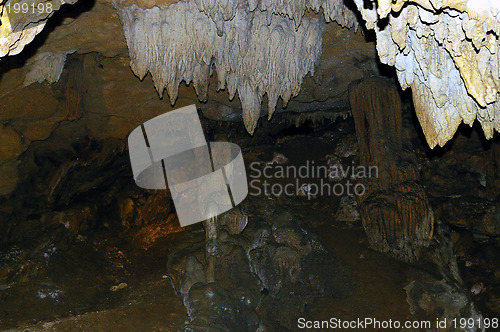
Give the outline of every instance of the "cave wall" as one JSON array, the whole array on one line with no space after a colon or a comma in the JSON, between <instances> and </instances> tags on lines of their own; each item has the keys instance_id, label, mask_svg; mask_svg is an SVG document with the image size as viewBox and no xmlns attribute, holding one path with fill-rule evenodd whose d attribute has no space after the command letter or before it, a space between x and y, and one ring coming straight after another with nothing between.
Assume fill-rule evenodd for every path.
<instances>
[{"instance_id":1,"label":"cave wall","mask_svg":"<svg viewBox=\"0 0 500 332\"><path fill-rule=\"evenodd\" d=\"M179 87L179 95L174 106L165 98L159 98L151 78L147 77L141 81L131 72L129 54L118 15L110 1L99 0L90 5L83 2L64 7L52 19L54 23L49 25L25 51L17 56L5 57L0 60L0 117L2 142L10 142L3 145L0 162L0 195L6 197L14 191L20 180L29 178L30 174L18 174L26 171L19 160L34 142L46 140L57 131L66 138L66 146L84 136L100 141L112 137L124 139L132 129L146 120L176 108L196 103L207 118L221 120L242 121L242 106L237 99L229 100L227 91L217 91L217 74L209 78L208 101L200 103L193 87L182 83ZM276 111L302 112L324 110L345 112L348 108L348 86L351 82L377 72L376 55L373 42L367 42L362 33L342 28L335 23L322 24L323 50L316 69L315 78L305 77L299 94L283 109L279 101ZM64 58L64 71L58 72L59 68L60 58ZM267 115L267 106L263 104L260 116ZM39 70L55 63L51 70Z\"/></svg>"}]
</instances>

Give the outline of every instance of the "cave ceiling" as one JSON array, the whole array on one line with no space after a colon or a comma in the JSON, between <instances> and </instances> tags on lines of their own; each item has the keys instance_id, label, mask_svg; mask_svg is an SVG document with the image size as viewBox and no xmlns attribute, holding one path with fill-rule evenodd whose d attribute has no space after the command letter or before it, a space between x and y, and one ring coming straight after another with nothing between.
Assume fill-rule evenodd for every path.
<instances>
[{"instance_id":1,"label":"cave ceiling","mask_svg":"<svg viewBox=\"0 0 500 332\"><path fill-rule=\"evenodd\" d=\"M430 147L441 146L451 139L461 123L472 125L477 119L488 139L500 130L498 38L500 30L498 2L490 0L437 0L397 1L385 0L371 1L355 0L347 7L339 0L270 1L246 0L219 1L195 0L174 1L170 0L98 0L87 8L73 0L50 1L52 11L41 11L15 14L9 5L28 3L44 7L45 1L3 1L0 31L0 57L16 55L41 32L49 19L63 4L83 7L81 14L58 18L60 23L52 27L26 61L25 68L4 72L0 84L0 99L16 90L44 80L54 84L59 78L68 54L85 55L95 53L112 60L114 68L128 61L133 73L140 79L152 81L158 97L164 105L163 110L181 106L189 102L201 101L201 107L208 117L226 119L242 118L249 133L253 133L261 116L267 114L269 119L275 111L306 111L314 109L348 109L348 86L351 82L377 73L376 56L383 63L394 67L402 89L411 88L416 113ZM375 31L376 42L368 42L358 26ZM122 88L118 80L113 88ZM108 99L106 105L114 102ZM120 107L110 107L119 111Z\"/></svg>"}]
</instances>

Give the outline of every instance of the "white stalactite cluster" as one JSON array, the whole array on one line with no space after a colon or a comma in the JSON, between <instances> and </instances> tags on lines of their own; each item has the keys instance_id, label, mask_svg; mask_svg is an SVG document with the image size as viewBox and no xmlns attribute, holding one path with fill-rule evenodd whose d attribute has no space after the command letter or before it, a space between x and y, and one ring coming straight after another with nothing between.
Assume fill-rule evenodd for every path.
<instances>
[{"instance_id":1,"label":"white stalactite cluster","mask_svg":"<svg viewBox=\"0 0 500 332\"><path fill-rule=\"evenodd\" d=\"M500 79L499 63L500 9L500 1L494 0L416 0L409 2L405 0L378 0L377 4L372 0L372 6L367 6L365 0L355 0L369 29L374 29L377 36L377 50L382 62L396 67L399 81L403 89L412 88L416 112L430 146L443 145L452 138L461 122L471 125L477 119L481 124L487 138L491 138L495 130L500 132L500 103L499 99ZM380 20L389 17L386 25Z\"/></svg>"},{"instance_id":2,"label":"white stalactite cluster","mask_svg":"<svg viewBox=\"0 0 500 332\"><path fill-rule=\"evenodd\" d=\"M64 4L73 4L78 0L55 0L51 1L43 0L8 0L0 6L0 57L8 55L15 55L19 53L23 50L25 45L31 42L37 34L41 32L50 16Z\"/></svg>"},{"instance_id":3,"label":"white stalactite cluster","mask_svg":"<svg viewBox=\"0 0 500 332\"><path fill-rule=\"evenodd\" d=\"M219 30L213 20L200 10L195 0L182 0L167 7L143 9L134 5L125 7L115 3L123 26L131 60L131 66L134 73L142 79L149 71L160 96L166 88L172 104L176 101L180 82L192 83L200 100L207 100L208 80L213 70L217 73L218 89L227 88L231 100L237 92L242 105L244 122L248 132L253 133L260 115L262 98L267 93L269 117L274 111L279 97L286 104L294 96L298 94L304 77L309 73L314 74L315 65L321 54L322 42L321 23L319 19L304 17L297 30L293 21L284 16L272 14L271 19L260 10L250 11L245 0L236 4L228 0L228 8L222 8L224 13Z\"/></svg>"},{"instance_id":4,"label":"white stalactite cluster","mask_svg":"<svg viewBox=\"0 0 500 332\"><path fill-rule=\"evenodd\" d=\"M61 75L66 61L67 55L76 52L76 50L71 50L69 51L62 51L54 53L50 52L40 53L42 54L37 55L34 61L31 65L31 68L27 74L24 81L23 86L27 86L34 83L41 83L46 80L47 82L51 84L59 81Z\"/></svg>"}]
</instances>

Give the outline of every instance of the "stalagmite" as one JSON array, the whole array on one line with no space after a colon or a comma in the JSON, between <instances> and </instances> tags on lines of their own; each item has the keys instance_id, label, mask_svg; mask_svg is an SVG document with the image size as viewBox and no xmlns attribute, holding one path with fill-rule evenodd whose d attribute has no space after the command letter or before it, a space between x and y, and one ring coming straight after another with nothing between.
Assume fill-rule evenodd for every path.
<instances>
[{"instance_id":1,"label":"stalagmite","mask_svg":"<svg viewBox=\"0 0 500 332\"><path fill-rule=\"evenodd\" d=\"M8 0L1 3L0 8L0 57L7 55L15 55L21 52L26 44L30 43L34 39L36 35L42 31L48 19L64 4L73 4L78 0L55 0L51 1L39 0Z\"/></svg>"},{"instance_id":2,"label":"stalagmite","mask_svg":"<svg viewBox=\"0 0 500 332\"><path fill-rule=\"evenodd\" d=\"M228 21L222 20L219 32L215 23L200 10L194 1L180 1L167 7L144 9L134 6L122 7L119 3L115 3L122 23L131 59L132 70L141 80L148 72L152 75L157 91L161 96L165 88L173 105L177 97L179 84L183 81L192 83L201 102L207 99L208 80L214 68L217 75L218 89L227 89L231 100L237 92L242 104L245 126L249 132L253 133L260 115L262 98L267 94L269 117L274 112L278 99L282 98L284 105L299 92L304 77L309 73L314 74L315 65L321 54L322 40L321 21L316 18L303 18L300 27L296 28L292 20L280 15L268 15L258 10L251 12L243 6L239 6L232 12L223 17L232 19ZM224 33L220 36L221 28Z\"/></svg>"},{"instance_id":3,"label":"stalagmite","mask_svg":"<svg viewBox=\"0 0 500 332\"><path fill-rule=\"evenodd\" d=\"M62 51L54 53L50 52L43 53L38 55L35 59L30 70L27 74L24 81L23 86L27 86L36 82L41 83L46 80L50 84L54 83L58 81L62 73L66 61L67 55L75 52L77 50L72 50L70 51Z\"/></svg>"},{"instance_id":4,"label":"stalagmite","mask_svg":"<svg viewBox=\"0 0 500 332\"><path fill-rule=\"evenodd\" d=\"M471 124L477 119L481 124L486 137L491 138L495 130L500 132L500 106L499 99L500 77L499 66L500 2L492 0L420 0L414 1L400 0L396 1L380 0L370 8L364 0L354 0L369 29L374 29L377 36L377 50L382 62L396 67L399 81L403 89L412 88L416 112L430 146L443 145L452 138L460 123ZM381 19L388 17L387 24L382 24Z\"/></svg>"}]
</instances>

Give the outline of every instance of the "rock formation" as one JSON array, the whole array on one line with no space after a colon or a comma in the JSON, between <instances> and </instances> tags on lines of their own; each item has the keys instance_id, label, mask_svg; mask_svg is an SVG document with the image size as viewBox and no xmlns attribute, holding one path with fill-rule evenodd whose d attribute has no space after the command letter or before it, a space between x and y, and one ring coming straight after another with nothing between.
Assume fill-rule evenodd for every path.
<instances>
[{"instance_id":1,"label":"rock formation","mask_svg":"<svg viewBox=\"0 0 500 332\"><path fill-rule=\"evenodd\" d=\"M471 124L477 119L481 124L486 137L491 138L495 131L500 131L500 114L498 90L500 86L498 50L500 27L499 2L492 0L477 1L473 0L421 0L415 1L399 0L395 1L385 0L372 1L354 0L366 23L367 28L375 30L377 37L377 50L382 62L396 67L398 78L403 89L411 87L416 111L430 147L442 146L453 137L460 123Z\"/></svg>"},{"instance_id":2,"label":"rock formation","mask_svg":"<svg viewBox=\"0 0 500 332\"><path fill-rule=\"evenodd\" d=\"M309 12L322 12L326 22L335 21L345 27L357 29L358 23L354 13L339 0L310 0L292 1L236 0L228 1L186 0L178 1L125 0L114 2L121 18L130 52L132 69L141 79L150 71L160 96L166 88L172 102L176 101L178 85L181 81L192 82L201 101L207 100L208 79L215 68L219 89L227 88L231 100L238 91L245 123L249 132L253 134L260 111L260 105L267 94L268 114L272 115L278 99L282 97L285 107L290 98L298 94L304 77L309 73L314 74L314 66L321 53L320 22ZM491 138L495 130L500 130L500 119L498 103L499 74L498 57L500 22L498 14L500 5L492 0L475 1L469 0L396 0L354 0L368 29L374 29L377 37L377 50L382 62L396 67L400 84L405 89L411 86L418 117L430 146L443 145L452 138L460 123L472 124L476 119L480 122L487 138ZM77 2L58 0L48 10L46 3L41 1L29 2L38 10L22 15L12 9L14 4L25 5L27 1L6 1L2 7L0 35L0 56L17 54L41 31L47 20L62 4ZM188 21L195 22L195 29L185 28ZM166 58L167 49L177 51ZM98 5L109 4L109 0L102 0Z\"/></svg>"},{"instance_id":3,"label":"rock formation","mask_svg":"<svg viewBox=\"0 0 500 332\"><path fill-rule=\"evenodd\" d=\"M280 98L285 108L289 100L298 94L305 76L309 73L313 76L321 56L323 24L312 12L323 12L326 22L335 21L343 26L357 29L358 25L354 12L336 0L285 2L237 0L226 6L226 2L188 1L178 1L123 0L114 2L121 19L129 48L132 69L141 79L149 70L161 97L166 87L172 103L177 99L178 84L193 82L199 100L207 101L209 79L215 69L218 89L228 89L230 101L237 92L241 103L229 103L231 112L241 112L248 130L252 134L261 113L260 103L267 98L269 118L273 113ZM96 51L106 56L115 56L123 51L122 39L113 32L117 30L111 7L111 0L100 0L90 7L78 4L85 11L75 19L70 18L64 19L63 24L46 36L47 40L27 63L29 72L24 81L24 86L47 79L50 84L58 80L63 63L63 54L75 49L78 54ZM10 0L3 3L2 8L2 40L5 51L0 56L16 54L41 31L52 12L43 17L38 12L48 6L44 3L30 3L29 11L38 10L32 20L37 22L36 31L29 26L17 24L14 30L14 7L17 13L24 10L24 4ZM308 82L306 88L322 102L339 89L346 91L346 85L341 83L338 88L313 87ZM359 76L360 69L347 66L335 75ZM172 50L172 43L189 46L185 49L177 51L170 60L161 57ZM157 24L166 22L176 28L162 33ZM140 17L149 23L139 28L139 24L128 21L132 17ZM153 53L144 52L149 44L155 48ZM189 19L183 22L181 12L188 13ZM190 29L190 23L197 21L197 29ZM144 34L152 32L152 38L145 38ZM314 79L319 82L332 79L322 80L321 75ZM96 28L89 31L86 27L90 24ZM61 5L48 7L55 11ZM213 111L212 104L205 107ZM168 16L165 22L161 16ZM254 66L257 61L261 66Z\"/></svg>"},{"instance_id":4,"label":"rock formation","mask_svg":"<svg viewBox=\"0 0 500 332\"><path fill-rule=\"evenodd\" d=\"M415 261L420 257L421 249L428 246L433 234L434 219L433 213L424 190L419 183L419 175L415 156L405 145L406 141L402 132L402 110L400 97L394 84L389 80L372 78L352 85L350 96L360 154L360 161L362 165L375 165L378 169L378 176L366 179L366 193L358 198L360 206L362 222L370 242L373 247L380 251L406 261Z\"/></svg>"},{"instance_id":5,"label":"rock formation","mask_svg":"<svg viewBox=\"0 0 500 332\"><path fill-rule=\"evenodd\" d=\"M319 20L314 18L304 18L297 30L291 20L279 15L267 15L257 11L251 12L244 8L238 8L225 15L219 27L203 13L199 11L194 1L180 1L168 7L143 9L134 5L126 7L116 4L121 19L130 53L132 69L141 80L150 71L158 93L162 96L165 88L173 105L178 97L178 86L183 80L188 84L192 82L200 101L207 101L208 81L213 69L217 72L218 90L227 88L230 100L238 93L242 106L245 125L249 132L253 133L260 115L260 105L265 94L267 95L269 117L274 112L278 98L282 98L285 104L299 92L304 77L309 73L314 74L315 65L321 53L321 28Z\"/></svg>"},{"instance_id":6,"label":"rock formation","mask_svg":"<svg viewBox=\"0 0 500 332\"><path fill-rule=\"evenodd\" d=\"M205 12L216 24L219 29L222 33L224 21L232 20L240 3L252 12L258 9L263 12L266 12L268 22L270 22L273 14L285 16L293 20L297 29L300 25L303 17L307 11L311 10L317 13L323 10L325 20L328 22L334 21L345 27L358 29L358 22L354 13L344 5L342 1L336 0L299 0L301 1L287 0L283 1L277 0L229 0L218 0L214 1L202 0L196 0L199 10Z\"/></svg>"},{"instance_id":7,"label":"rock formation","mask_svg":"<svg viewBox=\"0 0 500 332\"><path fill-rule=\"evenodd\" d=\"M497 52L498 46L498 23L496 17L497 5L488 2L440 1L418 1L410 3L406 1L380 1L368 8L365 1L357 0L356 3L369 29L375 29L377 37L377 49L382 62L396 67L402 88L412 87L417 113L430 146L443 145L452 138L460 123L472 124L477 118L481 124L487 138L491 138L495 130L500 130L500 116L497 110L499 75ZM211 34L222 40L235 32L243 17L253 13L252 20L265 15L265 20L261 18L259 23L269 25L281 15L280 22L288 26L289 36L294 35L290 24L285 24L287 17L294 20L297 36L311 29L308 19L302 17L307 9L318 12L322 7L326 21L334 20L347 27L356 26L353 14L338 1L289 1L284 3L272 1L246 1L239 5L239 1L223 2L215 1L211 2L199 0L196 7L214 21ZM298 91L303 76L309 72L314 73L310 67L297 66L302 77L298 79L289 79L282 68L271 70L282 82L290 82L291 91L273 91L271 80L263 84L241 80L244 76L256 75L249 71L237 74L241 83L235 89L230 86L234 79L226 81L231 98L237 89L241 99L245 122L249 132L253 133L258 115L258 107L264 94L268 94L270 116L274 110L278 97L282 97L285 102ZM230 76L227 69L216 69L219 76L219 88L223 88L225 76ZM122 17L129 46L134 54L133 42L126 21ZM134 71L140 76L144 76L146 68L138 68L133 64ZM250 24L255 30L250 35L262 41L255 24ZM171 86L171 100L175 102L176 90ZM153 79L161 81L157 70L153 70ZM235 59L233 63L243 64L245 59ZM388 16L388 22L385 26L381 20ZM200 99L205 100L205 95L201 91ZM313 56L309 61L313 63L317 59ZM142 55L145 62L149 55ZM261 61L269 63L265 56ZM203 76L207 75L208 70L204 69ZM135 35L136 40L145 40ZM246 15L237 14L246 11ZM255 59L254 54L247 54ZM245 24L249 24L248 17Z\"/></svg>"},{"instance_id":8,"label":"rock formation","mask_svg":"<svg viewBox=\"0 0 500 332\"><path fill-rule=\"evenodd\" d=\"M247 225L247 217L240 213L223 214L216 225L218 236L217 249L213 254L215 259L203 254L199 244L189 246L185 244L170 256L168 264L169 272L175 287L183 297L188 316L182 331L258 331L291 329L306 306L322 295L338 297L348 294L354 286L351 273L343 266L341 261L319 243L316 236L305 229L303 222L283 208L277 207L268 220L258 218ZM207 271L207 266L211 267L212 271Z\"/></svg>"},{"instance_id":9,"label":"rock formation","mask_svg":"<svg viewBox=\"0 0 500 332\"><path fill-rule=\"evenodd\" d=\"M41 83L46 80L49 83L54 83L59 80L65 65L66 59L68 54L76 52L72 50L70 51L62 51L55 53L48 52L38 55L30 70L27 74L24 81L23 85L26 86L36 82Z\"/></svg>"}]
</instances>

